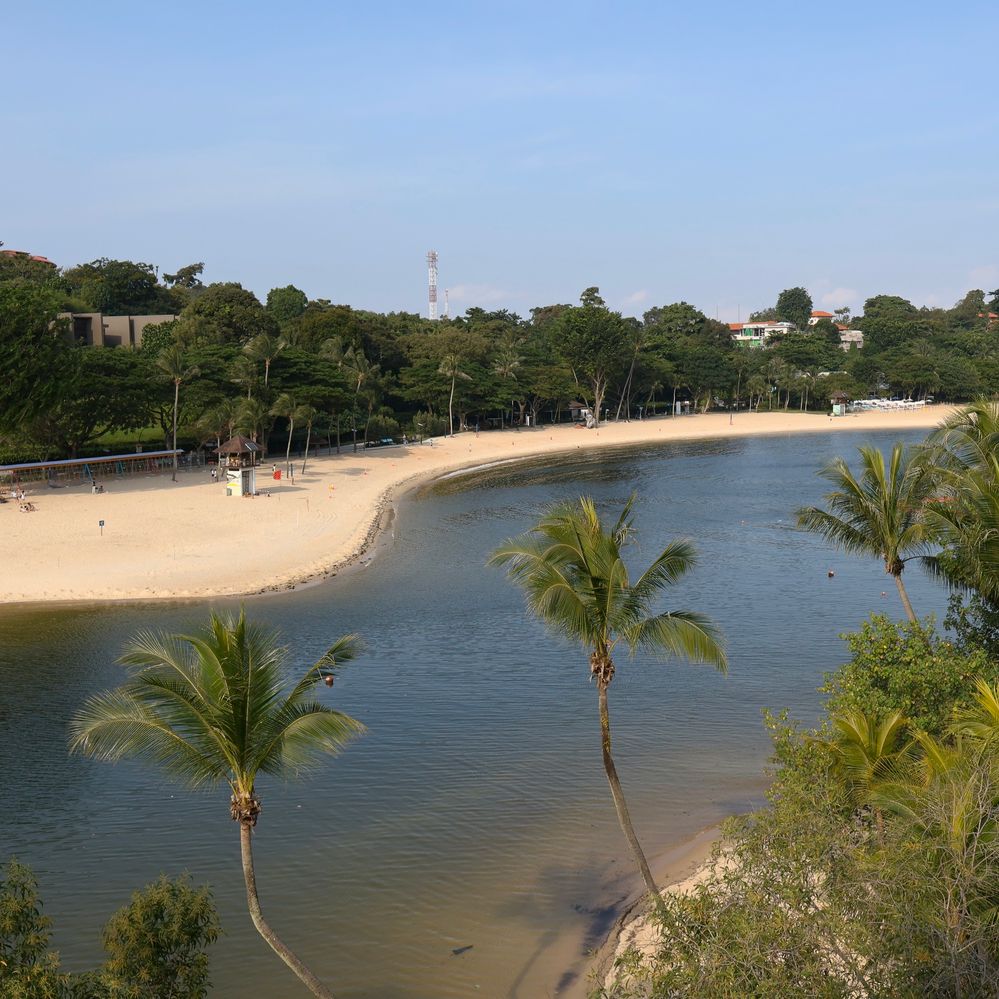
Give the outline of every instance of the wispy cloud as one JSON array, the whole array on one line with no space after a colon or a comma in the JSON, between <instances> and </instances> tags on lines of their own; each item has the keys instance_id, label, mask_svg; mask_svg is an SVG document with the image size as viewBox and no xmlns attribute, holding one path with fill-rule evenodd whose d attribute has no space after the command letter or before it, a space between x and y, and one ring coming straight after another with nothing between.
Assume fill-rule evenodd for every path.
<instances>
[{"instance_id":1,"label":"wispy cloud","mask_svg":"<svg viewBox=\"0 0 999 999\"><path fill-rule=\"evenodd\" d=\"M634 305L642 303L648 300L650 293L646 290L642 289L634 292L627 296L623 300L624 304L630 305Z\"/></svg>"},{"instance_id":2,"label":"wispy cloud","mask_svg":"<svg viewBox=\"0 0 999 999\"><path fill-rule=\"evenodd\" d=\"M821 305L826 306L826 310L848 306L852 306L859 303L859 292L855 289L847 287L836 287L820 296L818 301Z\"/></svg>"}]
</instances>

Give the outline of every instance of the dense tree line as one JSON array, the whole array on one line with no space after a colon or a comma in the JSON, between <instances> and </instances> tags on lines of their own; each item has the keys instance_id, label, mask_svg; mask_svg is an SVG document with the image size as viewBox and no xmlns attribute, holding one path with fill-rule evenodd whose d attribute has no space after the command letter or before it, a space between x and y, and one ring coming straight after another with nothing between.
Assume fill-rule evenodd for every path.
<instances>
[{"instance_id":1,"label":"dense tree line","mask_svg":"<svg viewBox=\"0 0 999 999\"><path fill-rule=\"evenodd\" d=\"M293 422L301 439L350 440L551 422L567 417L569 401L582 402L601 420L632 418L673 408L679 399L702 411L716 407L823 409L834 390L858 397L897 395L962 400L999 391L999 325L989 315L999 307L999 293L971 292L952 309L922 309L895 295L868 298L860 318L838 309L837 320L864 331L865 347L842 352L837 325L827 319L808 327L812 303L806 288L789 288L753 317L792 321L799 329L774 337L763 350L737 346L728 327L683 301L649 309L640 320L610 310L595 287L584 290L578 303L539 306L526 319L506 310L469 309L463 316L431 322L411 313L379 314L309 297L293 286L271 289L264 302L237 283L203 284L201 262L162 275L150 264L101 259L62 271L24 256L0 257L0 354L7 376L0 388L0 430L4 456L10 460L87 454L105 434L158 426L168 447L176 414L181 447L205 445L238 430L259 441L282 439ZM176 315L174 321L146 328L138 350L90 350L73 343L61 312ZM190 372L179 387L161 357L172 349L179 359L172 369Z\"/></svg>"}]
</instances>

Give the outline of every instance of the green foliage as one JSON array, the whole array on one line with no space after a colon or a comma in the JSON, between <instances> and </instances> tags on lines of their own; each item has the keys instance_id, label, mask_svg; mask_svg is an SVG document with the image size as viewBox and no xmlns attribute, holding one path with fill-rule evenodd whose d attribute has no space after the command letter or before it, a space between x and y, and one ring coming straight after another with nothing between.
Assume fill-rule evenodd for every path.
<instances>
[{"instance_id":1,"label":"green foliage","mask_svg":"<svg viewBox=\"0 0 999 999\"><path fill-rule=\"evenodd\" d=\"M69 354L65 322L57 319L59 295L45 286L18 279L0 283L0 370L4 371L0 385L0 430L21 430L25 422L46 411L58 397Z\"/></svg>"},{"instance_id":2,"label":"green foliage","mask_svg":"<svg viewBox=\"0 0 999 999\"><path fill-rule=\"evenodd\" d=\"M164 273L163 278L164 282L173 287L183 289L190 293L199 291L204 288L201 278L204 268L204 262L198 262L179 268L175 274Z\"/></svg>"},{"instance_id":3,"label":"green foliage","mask_svg":"<svg viewBox=\"0 0 999 999\"><path fill-rule=\"evenodd\" d=\"M141 352L151 357L156 357L165 349L173 345L174 341L174 332L176 328L176 320L162 323L152 324L145 326L142 332L141 347Z\"/></svg>"},{"instance_id":4,"label":"green foliage","mask_svg":"<svg viewBox=\"0 0 999 999\"><path fill-rule=\"evenodd\" d=\"M48 950L51 921L43 915L36 882L30 870L12 858L0 873L0 999L204 999L209 987L207 947L214 943L221 930L209 888L193 889L186 879L171 880L163 876L154 884L134 894L131 903L114 914L104 928L103 940L108 959L100 969L73 976L61 971L58 953Z\"/></svg>"},{"instance_id":5,"label":"green foliage","mask_svg":"<svg viewBox=\"0 0 999 999\"><path fill-rule=\"evenodd\" d=\"M599 424L603 401L610 380L625 364L628 343L627 328L620 315L607 310L594 287L586 290L581 297L581 306L566 310L560 317L560 335L559 348L562 359L572 370L577 381L591 392L594 416Z\"/></svg>"},{"instance_id":6,"label":"green foliage","mask_svg":"<svg viewBox=\"0 0 999 999\"><path fill-rule=\"evenodd\" d=\"M101 258L90 263L80 265L65 272L64 278L73 292L86 302L92 311L112 315L127 315L173 313L181 301L167 289L160 285L154 267L150 264Z\"/></svg>"},{"instance_id":7,"label":"green foliage","mask_svg":"<svg viewBox=\"0 0 999 999\"><path fill-rule=\"evenodd\" d=\"M202 999L209 993L209 961L206 949L218 939L221 928L209 888L192 888L187 879L172 880L162 875L159 880L134 894L130 903L112 916L104 928L103 941L108 957L103 972L117 999L142 999L151 995L161 999Z\"/></svg>"},{"instance_id":8,"label":"green foliage","mask_svg":"<svg viewBox=\"0 0 999 999\"><path fill-rule=\"evenodd\" d=\"M44 446L48 453L67 453L74 457L89 444L110 432L134 430L148 425L151 417L148 369L143 356L129 350L74 347L67 353L59 399L28 426L32 439Z\"/></svg>"},{"instance_id":9,"label":"green foliage","mask_svg":"<svg viewBox=\"0 0 999 999\"><path fill-rule=\"evenodd\" d=\"M883 562L886 573L894 577L908 617L916 620L901 580L906 561L927 554L930 535L924 516L924 505L936 486L925 464L916 459L900 444L895 444L887 462L879 449L867 446L859 448L861 475L857 477L842 458L835 459L819 473L836 488L825 495L826 509L808 507L797 510L797 526L819 534L846 552L876 556Z\"/></svg>"},{"instance_id":10,"label":"green foliage","mask_svg":"<svg viewBox=\"0 0 999 999\"><path fill-rule=\"evenodd\" d=\"M937 635L931 622L897 623L882 615L875 615L856 632L845 636L852 658L835 673L827 675L820 692L829 695L827 710L835 715L855 707L875 717L884 717L895 711L901 711L915 727L934 735L944 733L956 707L970 704L973 694L973 679L980 676L990 681L999 675L999 665L981 650L962 652L950 641Z\"/></svg>"},{"instance_id":11,"label":"green foliage","mask_svg":"<svg viewBox=\"0 0 999 999\"><path fill-rule=\"evenodd\" d=\"M30 870L12 858L0 872L0 998L5 999L58 999L65 995L68 979L60 973L58 955L48 949L51 921L43 915L36 882Z\"/></svg>"},{"instance_id":12,"label":"green foliage","mask_svg":"<svg viewBox=\"0 0 999 999\"><path fill-rule=\"evenodd\" d=\"M813 304L811 296L805 288L799 286L782 291L778 297L775 310L779 320L794 323L800 331L805 329L813 309Z\"/></svg>"},{"instance_id":13,"label":"green foliage","mask_svg":"<svg viewBox=\"0 0 999 999\"><path fill-rule=\"evenodd\" d=\"M879 822L871 822L868 809L855 809L823 743L787 724L786 717L769 718L776 767L767 808L727 823L713 865L687 894L669 894L656 918L663 938L651 956L630 952L615 970L616 984L595 994L610 999L679 996L726 997L848 997L992 996L999 990L999 939L994 932L999 903L999 769L996 757L968 747L938 754L939 766L926 777L877 791L873 798L884 811Z\"/></svg>"},{"instance_id":14,"label":"green foliage","mask_svg":"<svg viewBox=\"0 0 999 999\"><path fill-rule=\"evenodd\" d=\"M578 306L555 304L533 308L528 321L505 309L469 308L464 315L433 324L412 313L379 314L320 299L311 302L294 284L270 290L266 307L239 283L202 284L203 263L191 263L158 280L151 264L101 259L65 272L25 256L0 257L0 287L7 287L8 302L0 296L0 358L8 377L0 390L0 430L23 440L42 435L45 457L64 457L106 422L105 393L80 394L74 372L58 368L67 347L64 321L53 322L59 310L179 314L175 322L145 328L141 353L154 358L176 344L195 357L204 351L252 350L241 362L228 357L224 373L195 360L205 376L184 390L178 414L183 438L234 394L261 395L266 409L285 391L332 415L350 413L361 429L381 415L405 427L418 409L438 416L447 410L454 428L505 426L565 418L568 401L581 398L600 418L629 419L641 408L648 416L682 398L701 410L736 400L805 409L839 388L853 395L897 393L951 400L999 388L999 362L981 291L971 291L952 309L918 309L904 299L883 295L870 298L858 323L868 333L865 348L843 355L833 323L807 327L809 300L804 288L783 291L780 315L799 323L802 332L772 339L767 350L737 350L728 327L684 300L649 309L641 321L609 311L596 286L584 290ZM148 408L170 442L172 405L147 367ZM349 388L353 369L376 373ZM67 387L60 420L53 406ZM750 317L778 318L776 307ZM837 319L849 321L849 310L838 310ZM30 425L39 414L47 417L42 426ZM80 433L53 425L76 424Z\"/></svg>"},{"instance_id":15,"label":"green foliage","mask_svg":"<svg viewBox=\"0 0 999 999\"><path fill-rule=\"evenodd\" d=\"M712 663L723 669L726 661L715 625L702 615L687 611L653 612L654 602L667 587L677 582L693 565L697 556L687 541L672 541L632 584L622 555L623 548L633 540L632 501L628 502L614 525L604 525L592 500L584 496L578 502L554 504L530 531L499 546L490 558L490 565L506 566L511 580L523 588L529 608L554 631L587 648L607 656L620 639L633 653L641 649L663 657L679 655L694 661Z\"/></svg>"},{"instance_id":16,"label":"green foliage","mask_svg":"<svg viewBox=\"0 0 999 999\"><path fill-rule=\"evenodd\" d=\"M157 765L173 778L195 787L223 783L251 795L257 774L291 775L309 772L324 754L335 754L364 728L358 721L313 699L321 680L354 658L361 647L355 635L344 636L289 689L283 671L285 652L267 630L247 623L242 613L237 617L212 615L207 627L195 636L140 635L121 660L132 669L132 678L117 690L92 696L71 722L71 750L113 762L131 756Z\"/></svg>"},{"instance_id":17,"label":"green foliage","mask_svg":"<svg viewBox=\"0 0 999 999\"><path fill-rule=\"evenodd\" d=\"M183 344L230 343L246 344L261 333L275 336L279 333L277 321L265 310L253 293L242 288L239 283L212 283L185 307L175 330L175 338Z\"/></svg>"},{"instance_id":18,"label":"green foliage","mask_svg":"<svg viewBox=\"0 0 999 999\"><path fill-rule=\"evenodd\" d=\"M308 298L304 292L292 285L272 289L267 293L266 308L282 327L287 323L303 314L308 304Z\"/></svg>"},{"instance_id":19,"label":"green foliage","mask_svg":"<svg viewBox=\"0 0 999 999\"><path fill-rule=\"evenodd\" d=\"M999 660L999 606L977 593L959 593L952 593L949 599L947 615L944 620L944 627L955 634L955 645L960 652L968 655L980 650L993 660Z\"/></svg>"}]
</instances>

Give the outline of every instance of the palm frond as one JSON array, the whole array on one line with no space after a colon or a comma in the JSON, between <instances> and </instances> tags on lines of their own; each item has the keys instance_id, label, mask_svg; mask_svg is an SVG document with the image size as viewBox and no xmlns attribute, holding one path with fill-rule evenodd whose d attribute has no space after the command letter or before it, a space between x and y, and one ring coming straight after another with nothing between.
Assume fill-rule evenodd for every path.
<instances>
[{"instance_id":1,"label":"palm frond","mask_svg":"<svg viewBox=\"0 0 999 999\"><path fill-rule=\"evenodd\" d=\"M347 715L316 702L287 705L274 720L273 731L258 760L255 769L263 773L300 776L316 768L324 756L337 754L353 739L365 732L363 724Z\"/></svg>"},{"instance_id":2,"label":"palm frond","mask_svg":"<svg viewBox=\"0 0 999 999\"><path fill-rule=\"evenodd\" d=\"M660 656L682 657L694 662L711 664L723 672L727 669L727 658L718 629L708 618L695 612L683 611L663 612L640 622L624 636L633 650L648 651Z\"/></svg>"},{"instance_id":3,"label":"palm frond","mask_svg":"<svg viewBox=\"0 0 999 999\"><path fill-rule=\"evenodd\" d=\"M632 496L610 530L603 526L593 499L584 497L574 503L560 503L548 509L532 530L499 546L489 558L489 564L506 568L509 578L523 590L529 609L553 630L593 650L611 651L621 638L634 649L644 648L659 654L672 654L725 666L725 658L716 628L703 616L687 612L654 613L654 600L665 588L676 583L696 562L696 552L689 541L672 541L632 585L620 546L633 536Z\"/></svg>"},{"instance_id":4,"label":"palm frond","mask_svg":"<svg viewBox=\"0 0 999 999\"><path fill-rule=\"evenodd\" d=\"M123 689L91 696L70 723L70 750L102 760L114 762L127 758L137 758L158 765L172 778L192 786L215 784L227 778L227 763L220 755L205 752Z\"/></svg>"},{"instance_id":5,"label":"palm frond","mask_svg":"<svg viewBox=\"0 0 999 999\"><path fill-rule=\"evenodd\" d=\"M257 772L304 773L324 755L337 751L364 727L343 713L305 699L325 670L333 670L354 659L362 647L356 635L343 636L290 690L285 683L283 665L286 653L270 630L248 623L242 610L237 617L212 615L205 630L195 635L139 635L122 658L135 671L123 687L90 699L77 714L70 727L70 749L110 761L132 756L158 765L171 776L196 786L225 780L251 794Z\"/></svg>"}]
</instances>

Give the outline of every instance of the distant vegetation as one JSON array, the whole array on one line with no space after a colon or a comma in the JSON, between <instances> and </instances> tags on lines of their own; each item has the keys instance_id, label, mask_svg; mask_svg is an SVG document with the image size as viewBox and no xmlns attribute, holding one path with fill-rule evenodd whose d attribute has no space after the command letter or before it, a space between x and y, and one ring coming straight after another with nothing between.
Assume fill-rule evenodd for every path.
<instances>
[{"instance_id":1,"label":"distant vegetation","mask_svg":"<svg viewBox=\"0 0 999 999\"><path fill-rule=\"evenodd\" d=\"M701 410L717 406L824 409L835 390L856 397L896 395L961 401L999 391L999 326L989 315L999 310L999 294L972 291L952 309L921 309L894 295L868 298L860 318L838 309L836 320L864 331L865 347L842 352L837 327L829 318L807 327L812 301L805 288L788 288L756 316L792 322L800 327L755 350L736 347L728 327L683 301L649 309L640 321L608 310L596 287L584 290L578 304L548 304L531 309L529 317L472 307L461 317L432 322L412 313L379 314L308 297L294 286L271 289L263 303L237 283L202 284L200 262L161 276L150 264L102 259L62 271L24 256L2 256L0 262L0 355L5 376L0 387L0 458L13 461L95 454L105 440L119 442L154 427L166 448L173 440L175 389L179 445L187 449L213 444L237 431L265 443L271 438L299 449L307 435L323 443L438 434L467 427L517 426L568 418L570 401L583 403L604 419L626 419L671 408L680 399ZM60 312L100 311L107 315L176 314L176 321L145 328L141 349L92 350L74 344Z\"/></svg>"}]
</instances>

